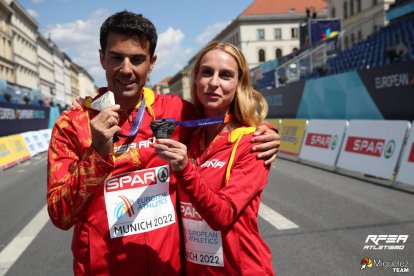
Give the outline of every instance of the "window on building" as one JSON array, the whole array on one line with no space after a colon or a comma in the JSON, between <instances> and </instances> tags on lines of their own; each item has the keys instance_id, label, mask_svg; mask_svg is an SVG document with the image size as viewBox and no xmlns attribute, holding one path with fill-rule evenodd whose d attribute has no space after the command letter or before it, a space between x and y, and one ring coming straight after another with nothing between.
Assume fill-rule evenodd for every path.
<instances>
[{"instance_id":1,"label":"window on building","mask_svg":"<svg viewBox=\"0 0 414 276\"><path fill-rule=\"evenodd\" d=\"M275 39L277 40L282 39L282 29L280 28L275 28L274 31Z\"/></svg>"},{"instance_id":2,"label":"window on building","mask_svg":"<svg viewBox=\"0 0 414 276\"><path fill-rule=\"evenodd\" d=\"M279 58L282 57L282 51L279 47L278 50L277 48L275 53L276 55L275 54L277 60Z\"/></svg>"},{"instance_id":3,"label":"window on building","mask_svg":"<svg viewBox=\"0 0 414 276\"><path fill-rule=\"evenodd\" d=\"M266 58L265 60L265 51L262 49L260 49L258 53L259 62L265 62Z\"/></svg>"},{"instance_id":4,"label":"window on building","mask_svg":"<svg viewBox=\"0 0 414 276\"><path fill-rule=\"evenodd\" d=\"M348 5L346 1L343 3L343 17L345 20L348 16Z\"/></svg>"},{"instance_id":5,"label":"window on building","mask_svg":"<svg viewBox=\"0 0 414 276\"><path fill-rule=\"evenodd\" d=\"M372 0L372 5L377 5L378 1L376 0Z\"/></svg>"},{"instance_id":6,"label":"window on building","mask_svg":"<svg viewBox=\"0 0 414 276\"><path fill-rule=\"evenodd\" d=\"M292 39L298 38L299 35L298 28L291 28L291 35Z\"/></svg>"},{"instance_id":7,"label":"window on building","mask_svg":"<svg viewBox=\"0 0 414 276\"><path fill-rule=\"evenodd\" d=\"M351 47L353 47L355 43L355 36L353 32L351 35Z\"/></svg>"},{"instance_id":8,"label":"window on building","mask_svg":"<svg viewBox=\"0 0 414 276\"><path fill-rule=\"evenodd\" d=\"M354 0L350 0L350 5L349 12L350 16L353 16L354 14Z\"/></svg>"},{"instance_id":9,"label":"window on building","mask_svg":"<svg viewBox=\"0 0 414 276\"><path fill-rule=\"evenodd\" d=\"M336 11L335 7L332 7L331 12L331 17L335 18L336 16Z\"/></svg>"},{"instance_id":10,"label":"window on building","mask_svg":"<svg viewBox=\"0 0 414 276\"><path fill-rule=\"evenodd\" d=\"M362 31L360 29L358 32L358 42L361 42L363 39Z\"/></svg>"},{"instance_id":11,"label":"window on building","mask_svg":"<svg viewBox=\"0 0 414 276\"><path fill-rule=\"evenodd\" d=\"M349 45L348 44L348 36L345 36L344 41L344 45L346 50L347 49Z\"/></svg>"},{"instance_id":12,"label":"window on building","mask_svg":"<svg viewBox=\"0 0 414 276\"><path fill-rule=\"evenodd\" d=\"M376 33L378 30L378 26L375 24L374 23L373 29L373 33Z\"/></svg>"},{"instance_id":13,"label":"window on building","mask_svg":"<svg viewBox=\"0 0 414 276\"><path fill-rule=\"evenodd\" d=\"M357 2L357 13L360 13L362 9L361 2L361 0L357 0L356 4Z\"/></svg>"},{"instance_id":14,"label":"window on building","mask_svg":"<svg viewBox=\"0 0 414 276\"><path fill-rule=\"evenodd\" d=\"M265 34L264 29L257 29L257 34L258 40L264 40L265 38Z\"/></svg>"}]
</instances>

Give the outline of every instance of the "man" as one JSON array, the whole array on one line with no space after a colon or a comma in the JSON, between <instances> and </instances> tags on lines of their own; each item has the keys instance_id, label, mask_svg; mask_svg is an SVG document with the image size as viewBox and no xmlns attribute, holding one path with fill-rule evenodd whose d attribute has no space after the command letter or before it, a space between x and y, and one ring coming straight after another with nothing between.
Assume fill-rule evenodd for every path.
<instances>
[{"instance_id":1,"label":"man","mask_svg":"<svg viewBox=\"0 0 414 276\"><path fill-rule=\"evenodd\" d=\"M155 141L149 126L152 120L163 118L173 118L178 121L195 119L195 113L192 105L176 96L166 95L158 95L143 86L158 57L154 53L157 40L156 28L148 19L137 14L124 11L111 16L101 25L100 38L101 47L100 54L101 65L106 72L108 87L100 89L100 96L107 90L114 92L116 105L98 112L87 108L66 112L55 122L48 154L48 183L47 200L49 215L53 223L61 229L69 229L74 225L72 247L75 275L178 275L182 273L180 261L180 241L178 217L176 211L176 187L169 184L169 173L167 163L156 156L155 150L149 146ZM278 147L277 134L269 134L256 137L261 141L273 141L261 145L262 155L271 156L268 162L273 160ZM185 142L192 129L178 127L170 138Z\"/></svg>"}]
</instances>

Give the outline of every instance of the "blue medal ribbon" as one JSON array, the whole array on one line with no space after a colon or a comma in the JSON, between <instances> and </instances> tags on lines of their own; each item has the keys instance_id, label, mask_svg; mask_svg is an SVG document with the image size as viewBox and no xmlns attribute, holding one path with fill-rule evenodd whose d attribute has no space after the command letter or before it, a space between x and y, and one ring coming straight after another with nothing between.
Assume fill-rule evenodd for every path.
<instances>
[{"instance_id":1,"label":"blue medal ribbon","mask_svg":"<svg viewBox=\"0 0 414 276\"><path fill-rule=\"evenodd\" d=\"M137 114L134 120L131 128L129 134L117 133L115 135L113 139L114 142L117 142L119 140L118 136L130 138L136 136L137 133L142 123L145 109L145 105L146 105L145 101L145 97L143 95L142 99L141 104L137 112Z\"/></svg>"},{"instance_id":2,"label":"blue medal ribbon","mask_svg":"<svg viewBox=\"0 0 414 276\"><path fill-rule=\"evenodd\" d=\"M176 125L180 125L184 127L197 127L210 125L214 124L225 123L230 121L232 116L229 114L225 115L227 116L221 116L211 117L202 119L183 121L176 121L172 118L168 118L164 119L156 120L153 122L165 122L170 123Z\"/></svg>"},{"instance_id":3,"label":"blue medal ribbon","mask_svg":"<svg viewBox=\"0 0 414 276\"><path fill-rule=\"evenodd\" d=\"M168 118L157 120L153 120L150 125L154 135L157 139L160 138L170 138L176 126L179 125L185 127L198 127L210 125L215 124L227 123L227 122L231 121L232 117L229 113L225 116L218 116L195 120L181 121L176 121L172 118Z\"/></svg>"}]
</instances>

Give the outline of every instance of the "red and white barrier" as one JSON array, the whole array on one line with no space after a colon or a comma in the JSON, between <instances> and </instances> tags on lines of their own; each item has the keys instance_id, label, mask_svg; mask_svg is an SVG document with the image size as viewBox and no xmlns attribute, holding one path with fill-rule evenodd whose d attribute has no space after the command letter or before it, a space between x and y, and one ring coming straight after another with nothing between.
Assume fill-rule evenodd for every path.
<instances>
[{"instance_id":1,"label":"red and white barrier","mask_svg":"<svg viewBox=\"0 0 414 276\"><path fill-rule=\"evenodd\" d=\"M345 120L310 120L308 124L299 157L300 159L317 162L323 164L334 167L337 159L340 149L345 130L349 122Z\"/></svg>"},{"instance_id":2,"label":"red and white barrier","mask_svg":"<svg viewBox=\"0 0 414 276\"><path fill-rule=\"evenodd\" d=\"M412 125L410 133L400 162L400 165L396 181L404 183L414 185L414 128Z\"/></svg>"},{"instance_id":3,"label":"red and white barrier","mask_svg":"<svg viewBox=\"0 0 414 276\"><path fill-rule=\"evenodd\" d=\"M348 128L346 134L337 165L338 167L350 170L388 179L392 178L403 144L405 135L409 127L409 121L384 121L362 120L351 120Z\"/></svg>"}]
</instances>

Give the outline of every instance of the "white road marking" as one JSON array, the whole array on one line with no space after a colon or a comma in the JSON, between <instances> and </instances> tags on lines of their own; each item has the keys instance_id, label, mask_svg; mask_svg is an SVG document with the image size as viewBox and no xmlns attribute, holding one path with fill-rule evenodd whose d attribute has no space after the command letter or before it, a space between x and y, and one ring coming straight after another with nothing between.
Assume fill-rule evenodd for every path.
<instances>
[{"instance_id":1,"label":"white road marking","mask_svg":"<svg viewBox=\"0 0 414 276\"><path fill-rule=\"evenodd\" d=\"M293 222L286 218L269 207L262 202L260 205L259 212L259 216L266 221L279 230L285 230L299 228L299 226Z\"/></svg>"},{"instance_id":2,"label":"white road marking","mask_svg":"<svg viewBox=\"0 0 414 276\"><path fill-rule=\"evenodd\" d=\"M4 276L7 272L26 249L49 220L46 206L44 206L36 215L17 235L0 253L0 276Z\"/></svg>"}]
</instances>

